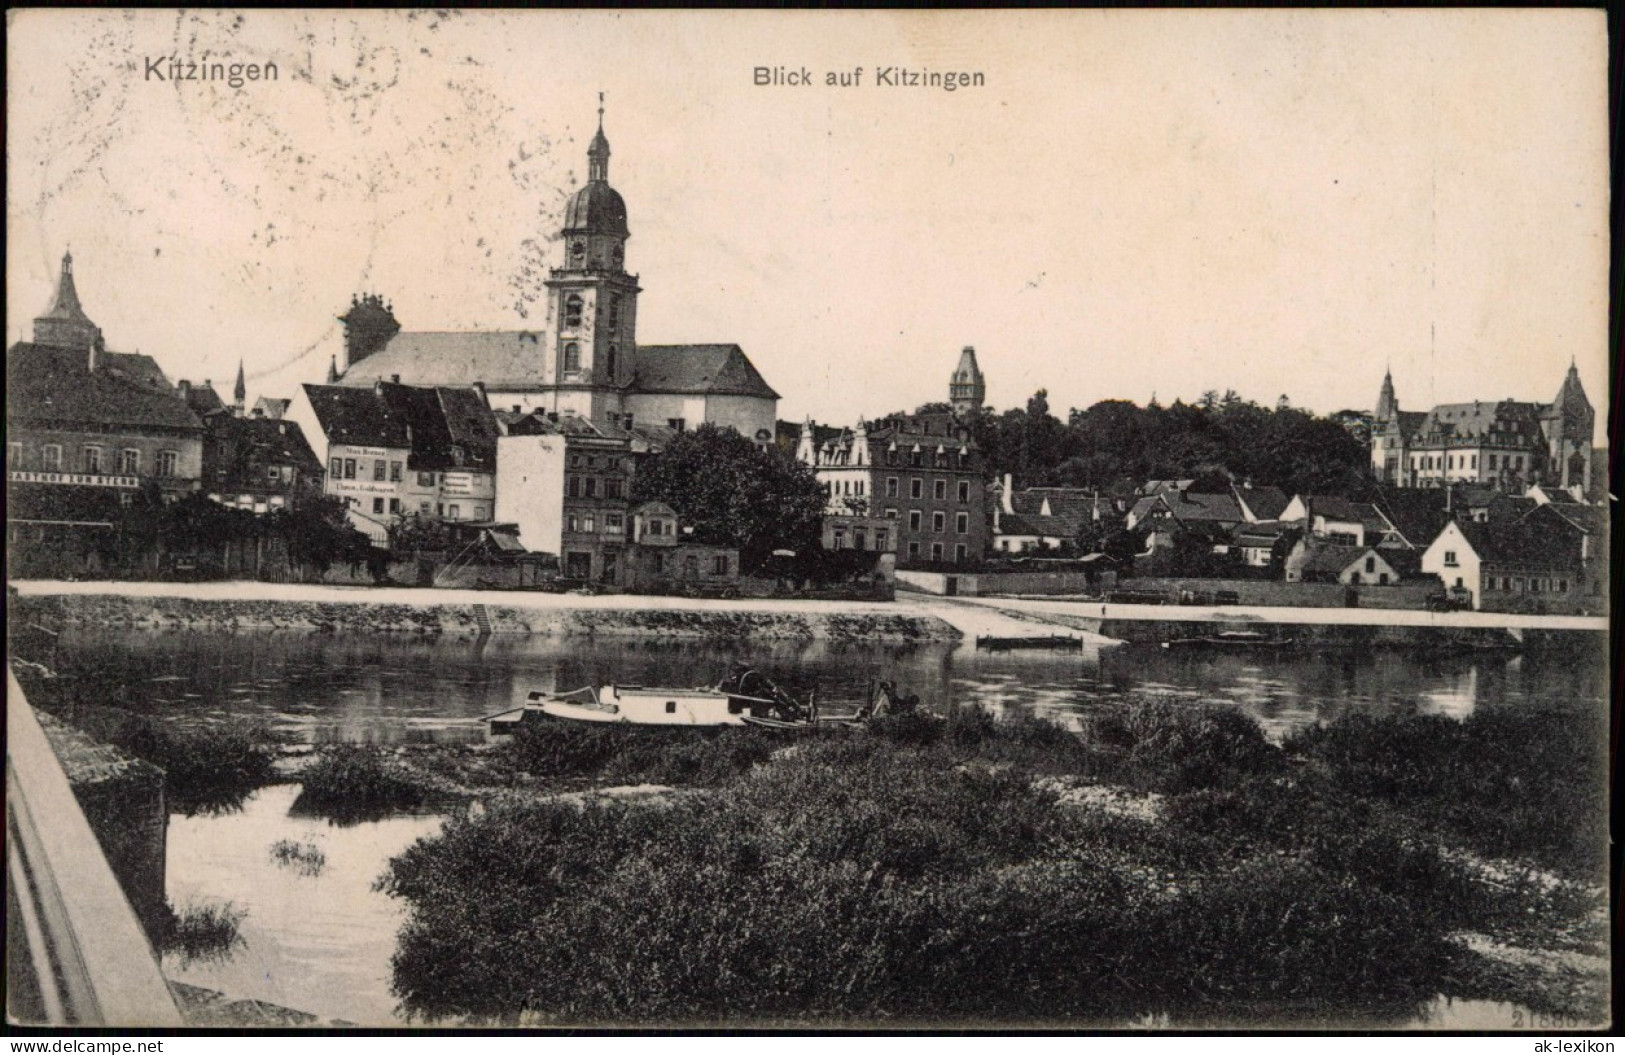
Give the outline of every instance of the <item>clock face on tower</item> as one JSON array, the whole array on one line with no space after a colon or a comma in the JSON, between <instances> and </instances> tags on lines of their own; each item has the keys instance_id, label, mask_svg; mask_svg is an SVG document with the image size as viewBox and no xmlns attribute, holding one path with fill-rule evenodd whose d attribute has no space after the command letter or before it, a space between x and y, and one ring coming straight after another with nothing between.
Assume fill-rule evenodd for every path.
<instances>
[{"instance_id":1,"label":"clock face on tower","mask_svg":"<svg viewBox=\"0 0 1625 1055\"><path fill-rule=\"evenodd\" d=\"M585 243L581 241L576 241L571 244L570 252L572 259L578 262L584 258L585 252Z\"/></svg>"}]
</instances>

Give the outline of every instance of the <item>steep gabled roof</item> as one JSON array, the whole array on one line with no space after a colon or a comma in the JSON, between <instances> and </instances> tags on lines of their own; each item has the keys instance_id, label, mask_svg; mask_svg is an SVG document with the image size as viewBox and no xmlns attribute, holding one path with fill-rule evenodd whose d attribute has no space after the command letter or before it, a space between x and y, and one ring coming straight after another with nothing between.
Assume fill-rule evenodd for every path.
<instances>
[{"instance_id":1,"label":"steep gabled roof","mask_svg":"<svg viewBox=\"0 0 1625 1055\"><path fill-rule=\"evenodd\" d=\"M1161 495L1174 517L1183 523L1200 521L1217 522L1239 522L1245 519L1235 498L1229 494L1204 494L1185 490Z\"/></svg>"},{"instance_id":2,"label":"steep gabled roof","mask_svg":"<svg viewBox=\"0 0 1625 1055\"><path fill-rule=\"evenodd\" d=\"M227 483L234 485L246 478L248 473L263 465L288 465L308 474L320 472L322 467L297 423L269 418L236 417L228 414L212 414L207 421L208 434L212 438L223 434L231 439L236 463L228 467ZM262 479L254 478L247 482L262 483Z\"/></svg>"},{"instance_id":3,"label":"steep gabled roof","mask_svg":"<svg viewBox=\"0 0 1625 1055\"><path fill-rule=\"evenodd\" d=\"M1076 538L1085 525L1094 522L1096 506L1099 503L1101 519L1116 519L1115 511L1110 500L1084 488L1032 488L1011 493L1012 505L1017 515L1027 518L1039 528L1039 533L1047 536L1067 538Z\"/></svg>"},{"instance_id":4,"label":"steep gabled roof","mask_svg":"<svg viewBox=\"0 0 1625 1055\"><path fill-rule=\"evenodd\" d=\"M310 402L318 422L329 442L405 449L411 447L406 418L395 413L389 405L379 397L373 386L364 387L328 386L305 384L303 388Z\"/></svg>"},{"instance_id":5,"label":"steep gabled roof","mask_svg":"<svg viewBox=\"0 0 1625 1055\"><path fill-rule=\"evenodd\" d=\"M68 426L105 424L134 428L161 428L200 432L202 424L197 415L165 385L159 389L124 371L121 359L151 360L144 356L112 358L110 365L90 371L87 351L19 341L8 350L6 365L8 421L33 423L56 422Z\"/></svg>"},{"instance_id":6,"label":"steep gabled roof","mask_svg":"<svg viewBox=\"0 0 1625 1055\"><path fill-rule=\"evenodd\" d=\"M1289 503L1290 499L1280 488L1272 486L1244 487L1233 488L1233 492L1238 501L1251 513L1253 518L1259 521L1275 520Z\"/></svg>"},{"instance_id":7,"label":"steep gabled roof","mask_svg":"<svg viewBox=\"0 0 1625 1055\"><path fill-rule=\"evenodd\" d=\"M633 391L642 393L728 395L737 395L771 399L778 398L737 344L696 344L692 345L639 345L636 352Z\"/></svg>"}]
</instances>

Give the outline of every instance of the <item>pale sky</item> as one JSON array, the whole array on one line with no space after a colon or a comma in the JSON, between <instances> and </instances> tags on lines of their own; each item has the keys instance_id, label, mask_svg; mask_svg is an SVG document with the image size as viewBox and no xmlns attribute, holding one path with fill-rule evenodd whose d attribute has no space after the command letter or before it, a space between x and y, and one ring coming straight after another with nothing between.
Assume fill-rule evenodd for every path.
<instances>
[{"instance_id":1,"label":"pale sky","mask_svg":"<svg viewBox=\"0 0 1625 1055\"><path fill-rule=\"evenodd\" d=\"M993 407L1017 406L1043 386L1057 414L1107 398L1192 400L1209 388L1326 411L1372 407L1388 364L1404 409L1475 399L1551 400L1574 357L1603 429L1606 416L1608 204L1605 16L1602 11L1124 11L968 13L33 11L9 12L7 344L49 305L63 248L72 247L80 297L113 349L153 354L172 378L211 379L226 394L242 357L252 399L323 379L353 293L382 293L406 330L538 328L541 267L554 264L563 200L581 181L600 90L606 92L611 181L629 203L628 269L641 274L640 343L738 342L781 395L779 416L842 422L942 398L962 345L976 346ZM156 81L146 63L171 54L188 61L275 62L279 80L244 85ZM981 88L876 87L876 68L981 72ZM814 86L753 86L755 66L812 70ZM825 87L825 73L862 67L859 87Z\"/></svg>"}]
</instances>

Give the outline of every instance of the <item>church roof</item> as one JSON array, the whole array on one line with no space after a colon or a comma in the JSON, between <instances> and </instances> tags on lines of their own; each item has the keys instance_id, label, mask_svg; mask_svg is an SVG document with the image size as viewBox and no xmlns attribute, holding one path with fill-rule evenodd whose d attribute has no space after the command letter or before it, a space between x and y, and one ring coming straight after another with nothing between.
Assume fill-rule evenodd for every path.
<instances>
[{"instance_id":1,"label":"church roof","mask_svg":"<svg viewBox=\"0 0 1625 1055\"><path fill-rule=\"evenodd\" d=\"M404 384L465 389L477 381L496 391L540 390L546 387L538 380L542 335L533 331L400 332L384 348L353 365L338 382L343 387L367 387L399 377ZM738 395L777 399L779 395L768 385L736 343L694 345L640 345L636 350L633 392L684 394Z\"/></svg>"},{"instance_id":2,"label":"church roof","mask_svg":"<svg viewBox=\"0 0 1625 1055\"><path fill-rule=\"evenodd\" d=\"M605 181L595 180L586 184L573 195L567 204L564 217L563 230L566 234L585 233L611 234L623 238L629 237L626 206L623 197Z\"/></svg>"},{"instance_id":3,"label":"church roof","mask_svg":"<svg viewBox=\"0 0 1625 1055\"><path fill-rule=\"evenodd\" d=\"M957 367L951 378L952 383L961 384L973 384L978 382L983 378L977 363L974 348L970 346L965 346L962 351Z\"/></svg>"},{"instance_id":4,"label":"church roof","mask_svg":"<svg viewBox=\"0 0 1625 1055\"><path fill-rule=\"evenodd\" d=\"M152 427L197 431L203 426L194 412L166 385L155 384L146 367L163 376L149 357L106 353L106 365L90 371L87 351L21 342L13 345L6 356L7 417L14 422L31 421Z\"/></svg>"},{"instance_id":5,"label":"church roof","mask_svg":"<svg viewBox=\"0 0 1625 1055\"><path fill-rule=\"evenodd\" d=\"M538 364L542 334L531 331L401 332L395 335L383 349L350 366L339 380L339 385L349 387L370 387L376 382L390 382L396 375L409 384L446 387L466 387L479 380L494 389L521 390L540 388Z\"/></svg>"},{"instance_id":6,"label":"church roof","mask_svg":"<svg viewBox=\"0 0 1625 1055\"><path fill-rule=\"evenodd\" d=\"M50 309L43 315L37 318L78 323L94 329L94 324L84 312L78 297L73 277L71 252L64 255L57 291Z\"/></svg>"},{"instance_id":7,"label":"church roof","mask_svg":"<svg viewBox=\"0 0 1625 1055\"><path fill-rule=\"evenodd\" d=\"M737 344L696 344L692 345L638 345L636 353L636 371L632 390L639 393L736 395L775 399L780 397L765 381Z\"/></svg>"}]
</instances>

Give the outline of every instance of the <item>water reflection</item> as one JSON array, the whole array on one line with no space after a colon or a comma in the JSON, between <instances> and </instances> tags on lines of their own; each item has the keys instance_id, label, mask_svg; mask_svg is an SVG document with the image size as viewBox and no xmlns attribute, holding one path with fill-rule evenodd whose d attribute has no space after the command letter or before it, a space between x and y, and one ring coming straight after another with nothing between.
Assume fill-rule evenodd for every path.
<instances>
[{"instance_id":1,"label":"water reflection","mask_svg":"<svg viewBox=\"0 0 1625 1055\"><path fill-rule=\"evenodd\" d=\"M289 815L298 786L280 785L260 790L245 803L242 813L230 818L172 817L168 838L168 896L173 904L229 902L246 913L238 926L242 942L227 959L203 962L166 954L163 966L167 978L224 992L234 998L252 998L330 1018L366 1025L398 1024L390 992L390 960L404 915L403 906L371 888L389 860L421 837L438 832L442 819L437 816L397 816L346 829ZM315 870L286 867L272 849L284 841L320 854L324 867Z\"/></svg>"},{"instance_id":2,"label":"water reflection","mask_svg":"<svg viewBox=\"0 0 1625 1055\"><path fill-rule=\"evenodd\" d=\"M1273 738L1350 713L1471 715L1476 709L1526 705L1587 707L1605 700L1606 671L1600 655L1578 662L1571 656L1333 651L1259 655L1122 646L1076 652L985 652L954 646L883 646L809 642L727 642L498 636L481 641L380 634L320 634L279 631L231 633L76 630L63 634L58 663L77 680L77 691L136 711L207 723L249 717L298 742L475 742L484 735L479 718L521 704L531 690L561 691L604 682L684 686L715 683L735 661L755 664L798 697L813 693L827 710L857 709L875 679L888 678L937 707L973 702L1003 713L1034 713L1072 724L1089 708L1134 695L1232 702L1254 715Z\"/></svg>"}]
</instances>

